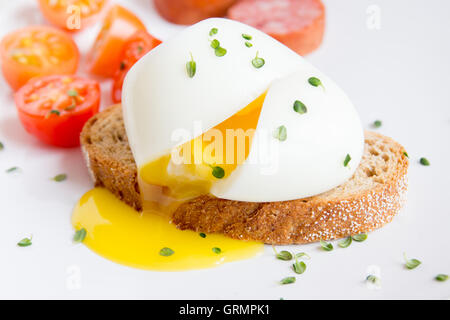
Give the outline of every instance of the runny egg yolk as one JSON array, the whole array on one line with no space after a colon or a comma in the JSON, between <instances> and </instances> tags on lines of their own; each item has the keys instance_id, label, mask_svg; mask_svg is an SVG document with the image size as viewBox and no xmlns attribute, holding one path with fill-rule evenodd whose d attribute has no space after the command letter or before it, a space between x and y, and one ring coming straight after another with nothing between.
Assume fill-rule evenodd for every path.
<instances>
[{"instance_id":1,"label":"runny egg yolk","mask_svg":"<svg viewBox=\"0 0 450 320\"><path fill-rule=\"evenodd\" d=\"M265 93L239 112L207 132L177 148L175 155L182 159L181 163L174 163L174 153L162 157L142 167L139 171L141 193L144 201L144 210L140 213L119 200L110 192L102 188L96 188L86 193L77 204L72 217L72 223L75 229L85 228L87 232L84 244L98 254L108 259L121 264L142 269L168 271L209 268L227 262L249 258L261 252L264 246L260 243L231 239L219 234L201 234L196 232L179 230L170 221L172 212L184 201L209 192L212 185L218 178L213 175L213 168L220 167L224 172L223 180L227 178L248 156L254 131L257 125L265 95ZM223 144L219 141L223 137Z\"/></svg>"},{"instance_id":2,"label":"runny egg yolk","mask_svg":"<svg viewBox=\"0 0 450 320\"><path fill-rule=\"evenodd\" d=\"M208 193L213 183L219 179L225 179L235 170L237 166L243 163L249 154L252 141L266 93L264 93L239 112L200 136L174 149L172 153L161 157L143 166L140 170L140 177L145 184L161 186L164 188L163 192L168 196L182 200ZM223 177L214 174L214 168L218 168L225 173Z\"/></svg>"},{"instance_id":3,"label":"runny egg yolk","mask_svg":"<svg viewBox=\"0 0 450 320\"><path fill-rule=\"evenodd\" d=\"M86 228L87 234L83 243L89 248L101 256L117 263L132 267L149 270L172 271L207 268L216 266L222 263L244 259L257 255L263 248L262 244L255 242L247 242L231 239L219 234L206 234L204 238L198 233L191 231L181 231L171 224L169 217L150 211L138 212L116 198L112 193L102 188L95 188L84 195L76 206L72 219L73 226L77 229ZM170 248L174 253L169 256L159 254L163 248Z\"/></svg>"}]
</instances>

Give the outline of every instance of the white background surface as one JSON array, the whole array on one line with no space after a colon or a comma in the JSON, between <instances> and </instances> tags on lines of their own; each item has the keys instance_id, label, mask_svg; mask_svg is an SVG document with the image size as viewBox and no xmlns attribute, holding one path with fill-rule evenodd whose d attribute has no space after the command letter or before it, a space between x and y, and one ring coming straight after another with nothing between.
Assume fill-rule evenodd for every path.
<instances>
[{"instance_id":1,"label":"white background surface","mask_svg":"<svg viewBox=\"0 0 450 320\"><path fill-rule=\"evenodd\" d=\"M298 277L295 284L282 286L277 283L281 278L293 275L289 263L275 259L271 248L267 247L264 255L256 259L227 264L214 269L169 273L135 270L112 263L96 255L83 246L72 244L71 210L82 194L92 187L79 150L62 150L45 146L26 133L17 119L11 91L4 81L0 79L0 139L6 147L0 154L0 250L2 257L0 265L0 298L67 298L236 299L305 299L328 298L339 299L450 298L450 281L443 283L432 280L437 273L450 273L450 245L448 241L450 226L449 146L450 130L450 21L448 17L450 2L446 0L339 0L327 0L327 34L320 49L307 58L336 81L350 96L357 108L367 129L376 118L383 120L383 127L378 130L403 144L411 157L409 201L397 218L388 226L370 234L365 243L354 243L347 249L336 248L331 252L322 251L317 244L290 247L294 252L305 251L311 255L307 271ZM0 36L19 27L44 22L33 0L0 0ZM178 29L166 24L154 13L149 0L119 1L135 11L146 23L150 32L164 39ZM364 280L371 265L381 272L382 289L373 291L365 285ZM82 52L89 48L98 31L97 26L76 36ZM403 251L424 263L412 271L404 269ZM372 29L367 26L373 8L380 11L380 29ZM21 238L33 234L33 246L21 249L15 245ZM49 179L62 172L67 173L70 179L59 184ZM109 83L104 83L104 107L110 103ZM417 163L422 155L431 161L431 167L424 167ZM13 166L20 166L21 172L6 175L5 170Z\"/></svg>"}]
</instances>

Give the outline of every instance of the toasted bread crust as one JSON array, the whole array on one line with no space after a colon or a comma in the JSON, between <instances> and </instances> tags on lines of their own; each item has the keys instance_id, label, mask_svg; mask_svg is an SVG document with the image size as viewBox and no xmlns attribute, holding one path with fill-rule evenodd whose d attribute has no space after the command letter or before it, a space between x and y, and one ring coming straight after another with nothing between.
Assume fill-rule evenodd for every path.
<instances>
[{"instance_id":1,"label":"toasted bread crust","mask_svg":"<svg viewBox=\"0 0 450 320\"><path fill-rule=\"evenodd\" d=\"M122 110L119 104L108 108L93 117L86 123L80 136L82 149L85 155L89 170L96 186L101 187L105 187L117 197L138 211L142 211L142 204L137 176L137 168L135 164L125 131L122 114Z\"/></svg>"},{"instance_id":2,"label":"toasted bread crust","mask_svg":"<svg viewBox=\"0 0 450 320\"><path fill-rule=\"evenodd\" d=\"M353 197L326 202L316 201L312 198L281 202L259 203L248 203L219 199L208 196L202 196L180 206L173 216L174 223L181 229L187 229L209 233L222 233L230 237L238 239L259 241L269 244L298 244L314 242L321 240L330 240L372 231L390 222L400 209L406 198L407 180L405 174L399 181L387 184L378 188Z\"/></svg>"},{"instance_id":3,"label":"toasted bread crust","mask_svg":"<svg viewBox=\"0 0 450 320\"><path fill-rule=\"evenodd\" d=\"M261 203L244 202L221 199L206 195L191 200L181 205L173 215L172 220L179 228L209 233L221 233L236 239L260 241L269 244L299 244L344 237L374 230L391 221L406 200L408 160L401 145L389 138L373 132L366 132L366 146L363 162L373 154L373 145L377 143L388 148L393 158L389 172L386 177L357 193L343 194L333 197L328 193L308 198L289 201ZM137 179L137 170L127 141L120 107L114 106L97 115L86 124L81 136L81 143L87 155L96 186L104 186L122 200L137 210L141 210L142 206ZM110 152L103 142L112 143L114 136L122 137L120 144L120 157ZM113 119L115 123L99 133L99 128L105 127L102 123L109 123ZM369 170L367 176L377 175ZM387 171L387 167L379 169Z\"/></svg>"}]
</instances>

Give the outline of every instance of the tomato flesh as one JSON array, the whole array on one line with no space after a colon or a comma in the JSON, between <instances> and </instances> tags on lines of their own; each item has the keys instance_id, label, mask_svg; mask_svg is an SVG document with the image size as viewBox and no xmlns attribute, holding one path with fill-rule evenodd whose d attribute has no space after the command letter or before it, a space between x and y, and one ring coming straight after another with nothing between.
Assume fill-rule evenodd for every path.
<instances>
[{"instance_id":1,"label":"tomato flesh","mask_svg":"<svg viewBox=\"0 0 450 320\"><path fill-rule=\"evenodd\" d=\"M121 102L122 88L125 77L128 72L135 63L147 53L161 43L161 41L157 39L144 30L135 33L125 44L122 50L120 62L115 73L113 85L112 90L112 97L114 102L117 103Z\"/></svg>"},{"instance_id":2,"label":"tomato flesh","mask_svg":"<svg viewBox=\"0 0 450 320\"><path fill-rule=\"evenodd\" d=\"M79 53L76 45L72 39L66 34L54 28L43 26L34 26L15 31L3 38L0 47L3 74L6 80L14 90L18 89L34 77L46 75L59 74L72 74L76 72L79 60Z\"/></svg>"},{"instance_id":3,"label":"tomato flesh","mask_svg":"<svg viewBox=\"0 0 450 320\"><path fill-rule=\"evenodd\" d=\"M73 76L48 76L34 79L21 88L15 95L15 100L20 120L27 131L38 138L45 143L60 147L72 147L79 146L79 136L86 121L91 117L98 112L100 104L100 85L95 81Z\"/></svg>"},{"instance_id":4,"label":"tomato flesh","mask_svg":"<svg viewBox=\"0 0 450 320\"><path fill-rule=\"evenodd\" d=\"M119 65L120 61L120 54L125 43L136 31L146 29L143 23L130 11L118 5L114 5L108 13L104 21L102 28L90 53L88 59L89 68L90 72L96 75L107 77L113 77L115 72L115 66Z\"/></svg>"},{"instance_id":5,"label":"tomato flesh","mask_svg":"<svg viewBox=\"0 0 450 320\"><path fill-rule=\"evenodd\" d=\"M39 0L39 3L42 13L47 20L54 25L69 31L73 31L78 30L90 25L98 19L109 2L109 0Z\"/></svg>"}]
</instances>

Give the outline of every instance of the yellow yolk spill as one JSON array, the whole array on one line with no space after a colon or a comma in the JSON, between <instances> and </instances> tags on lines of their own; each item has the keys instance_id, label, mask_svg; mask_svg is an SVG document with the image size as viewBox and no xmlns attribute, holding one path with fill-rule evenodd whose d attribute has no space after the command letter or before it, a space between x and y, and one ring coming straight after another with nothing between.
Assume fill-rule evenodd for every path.
<instances>
[{"instance_id":1,"label":"yellow yolk spill","mask_svg":"<svg viewBox=\"0 0 450 320\"><path fill-rule=\"evenodd\" d=\"M218 179L212 175L212 167L218 165L225 170L224 180L240 164L248 157L252 138L258 122L260 113L265 97L265 93L245 108L214 128L216 132L220 132L225 140L227 129L249 131L244 144L235 143L240 139L233 137L234 153L226 160L226 153L232 146L227 141L221 145L216 143L216 139L208 139L212 129L180 147L181 156L190 160L190 164L179 164L175 174L168 169L173 164L170 153L140 168L140 187L144 202L144 210L141 214L119 200L106 189L96 188L86 193L77 204L72 217L72 223L75 229L85 228L87 232L84 244L93 251L108 259L121 264L142 269L168 271L208 268L222 263L250 258L263 251L263 244L231 239L219 234L207 234L204 239L198 232L179 230L170 222L170 218L177 206L187 199L208 193L212 184ZM169 248L175 252L169 256L164 256L159 253L164 248ZM217 163L216 152L223 152L224 162ZM215 150L209 156L204 154L214 146ZM213 252L213 248L220 248L220 253Z\"/></svg>"},{"instance_id":2,"label":"yellow yolk spill","mask_svg":"<svg viewBox=\"0 0 450 320\"><path fill-rule=\"evenodd\" d=\"M207 234L204 239L197 232L180 230L170 223L169 218L165 216L146 211L139 213L118 199L111 193L105 189L95 188L84 195L76 206L72 219L72 223L75 229L86 228L87 234L83 244L98 254L117 263L141 269L169 271L196 269L213 267L225 262L240 260L252 257L261 252L263 244L254 242L246 242L232 239L216 234ZM170 256L160 256L160 250L166 247L171 249L175 252ZM212 251L214 247L222 249L220 255Z\"/></svg>"}]
</instances>

